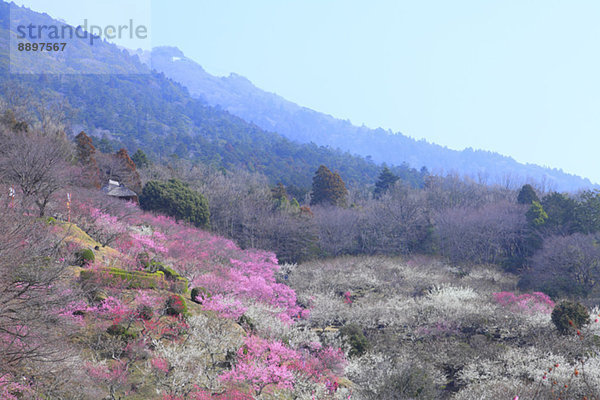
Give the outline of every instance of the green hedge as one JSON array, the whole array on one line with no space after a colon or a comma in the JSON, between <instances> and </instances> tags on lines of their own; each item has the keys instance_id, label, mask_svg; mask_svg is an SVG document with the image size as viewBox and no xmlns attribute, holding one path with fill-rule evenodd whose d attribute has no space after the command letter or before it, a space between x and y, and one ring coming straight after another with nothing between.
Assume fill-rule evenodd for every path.
<instances>
[{"instance_id":1,"label":"green hedge","mask_svg":"<svg viewBox=\"0 0 600 400\"><path fill-rule=\"evenodd\" d=\"M166 314L174 316L183 315L183 316L187 315L187 304L184 298L180 295L172 295L165 301L166 310Z\"/></svg>"},{"instance_id":2,"label":"green hedge","mask_svg":"<svg viewBox=\"0 0 600 400\"><path fill-rule=\"evenodd\" d=\"M80 277L83 280L97 279L106 286L123 284L122 283L127 282L127 288L134 289L154 289L161 288L165 286L164 274L162 272L148 273L137 271L131 272L116 268L105 268L107 269L93 270L87 270L81 271Z\"/></svg>"},{"instance_id":3,"label":"green hedge","mask_svg":"<svg viewBox=\"0 0 600 400\"><path fill-rule=\"evenodd\" d=\"M554 307L551 316L552 321L561 334L566 334L576 331L590 322L590 316L585 306L577 302L564 301Z\"/></svg>"},{"instance_id":4,"label":"green hedge","mask_svg":"<svg viewBox=\"0 0 600 400\"><path fill-rule=\"evenodd\" d=\"M77 262L80 266L84 266L95 261L95 256L94 252L90 249L89 248L85 248L80 250L75 253L76 259L77 257Z\"/></svg>"},{"instance_id":5,"label":"green hedge","mask_svg":"<svg viewBox=\"0 0 600 400\"><path fill-rule=\"evenodd\" d=\"M161 271L151 273L140 271L127 271L117 268L105 268L98 270L82 270L80 276L82 280L96 279L102 284L109 286L113 285L117 286L122 285L125 281L127 289L166 289L178 293L187 293L188 287L188 279L181 277L168 281L165 278L165 274Z\"/></svg>"}]
</instances>

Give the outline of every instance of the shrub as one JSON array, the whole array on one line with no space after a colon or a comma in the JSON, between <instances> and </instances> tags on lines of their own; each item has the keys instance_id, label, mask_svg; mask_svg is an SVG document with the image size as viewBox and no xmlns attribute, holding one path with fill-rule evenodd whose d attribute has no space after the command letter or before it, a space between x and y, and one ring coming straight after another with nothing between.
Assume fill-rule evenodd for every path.
<instances>
[{"instance_id":1,"label":"shrub","mask_svg":"<svg viewBox=\"0 0 600 400\"><path fill-rule=\"evenodd\" d=\"M186 293L188 289L188 280L182 276L172 268L168 267L161 263L156 261L152 261L147 263L145 267L149 272L154 274L159 273L163 274L164 278L169 282L169 290L178 293ZM138 259L139 261L139 254Z\"/></svg>"},{"instance_id":2,"label":"shrub","mask_svg":"<svg viewBox=\"0 0 600 400\"><path fill-rule=\"evenodd\" d=\"M185 315L187 312L187 305L185 299L180 295L172 295L167 298L165 305L166 307L166 314L176 316L181 315Z\"/></svg>"},{"instance_id":3,"label":"shrub","mask_svg":"<svg viewBox=\"0 0 600 400\"><path fill-rule=\"evenodd\" d=\"M208 299L212 297L211 293L205 288L203 287L196 287L191 290L191 300L196 303L201 304L202 304L202 301ZM197 300L199 296L201 300Z\"/></svg>"},{"instance_id":4,"label":"shrub","mask_svg":"<svg viewBox=\"0 0 600 400\"><path fill-rule=\"evenodd\" d=\"M154 260L150 260L147 253L143 252L145 253L142 253L138 254L138 261L143 268L149 272L153 273L158 271L162 268L164 267L163 264Z\"/></svg>"},{"instance_id":5,"label":"shrub","mask_svg":"<svg viewBox=\"0 0 600 400\"><path fill-rule=\"evenodd\" d=\"M565 301L556 306L552 312L551 317L552 321L561 334L567 334L574 329L578 329L589 323L589 313L583 305L577 302Z\"/></svg>"},{"instance_id":6,"label":"shrub","mask_svg":"<svg viewBox=\"0 0 600 400\"><path fill-rule=\"evenodd\" d=\"M350 324L343 327L339 330L339 333L351 347L349 354L351 356L359 356L365 353L369 349L370 345L366 337L365 336L361 327L355 324Z\"/></svg>"},{"instance_id":7,"label":"shrub","mask_svg":"<svg viewBox=\"0 0 600 400\"><path fill-rule=\"evenodd\" d=\"M84 266L95 261L95 255L94 253L91 249L87 248L85 249L79 250L76 254L78 264L81 266Z\"/></svg>"},{"instance_id":8,"label":"shrub","mask_svg":"<svg viewBox=\"0 0 600 400\"><path fill-rule=\"evenodd\" d=\"M144 187L141 195L139 199L142 209L152 211L163 213L173 217L177 220L181 220L189 222L198 227L208 227L210 214L207 199L201 194L193 191L187 185L177 179L172 179L165 183L157 181L149 181Z\"/></svg>"},{"instance_id":9,"label":"shrub","mask_svg":"<svg viewBox=\"0 0 600 400\"><path fill-rule=\"evenodd\" d=\"M154 315L154 312L151 306L144 304L142 304L137 307L136 313L139 318L147 321L152 319Z\"/></svg>"},{"instance_id":10,"label":"shrub","mask_svg":"<svg viewBox=\"0 0 600 400\"><path fill-rule=\"evenodd\" d=\"M153 260L145 264L144 268L153 273L159 271L163 272L167 280L175 280L181 277L180 274L170 267L166 266L161 262ZM139 260L140 255L138 255Z\"/></svg>"},{"instance_id":11,"label":"shrub","mask_svg":"<svg viewBox=\"0 0 600 400\"><path fill-rule=\"evenodd\" d=\"M161 265L158 269L158 270L163 272L165 277L165 279L174 281L181 277L176 271L169 267L166 267L161 264Z\"/></svg>"},{"instance_id":12,"label":"shrub","mask_svg":"<svg viewBox=\"0 0 600 400\"><path fill-rule=\"evenodd\" d=\"M116 324L112 324L114 325L109 326L106 331L109 335L121 337L123 340L128 341L136 338L137 334L125 328L124 326Z\"/></svg>"}]
</instances>

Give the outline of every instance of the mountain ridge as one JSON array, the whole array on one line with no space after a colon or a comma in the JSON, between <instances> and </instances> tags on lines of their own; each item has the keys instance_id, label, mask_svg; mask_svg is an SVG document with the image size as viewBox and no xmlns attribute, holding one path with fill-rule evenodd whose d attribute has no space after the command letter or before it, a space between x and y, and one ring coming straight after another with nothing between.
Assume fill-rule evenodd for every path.
<instances>
[{"instance_id":1,"label":"mountain ridge","mask_svg":"<svg viewBox=\"0 0 600 400\"><path fill-rule=\"evenodd\" d=\"M220 77L209 74L198 62L189 58L175 46L160 46L144 55L147 65L187 87L193 97L202 99L211 105L218 106L268 131L275 131L290 139L303 143L316 143L367 157L378 163L387 163L395 165L406 163L413 167L425 166L431 171L438 174L453 173L491 184L505 184L509 180L521 182L540 182L558 190L574 191L585 188L600 187L587 178L565 172L561 169L542 166L531 163L521 163L510 157L491 151L468 148L461 150L456 150L424 140L418 140L390 130L355 126L351 122L298 105L276 94L258 88L248 79L236 73Z\"/></svg>"},{"instance_id":2,"label":"mountain ridge","mask_svg":"<svg viewBox=\"0 0 600 400\"><path fill-rule=\"evenodd\" d=\"M43 59L32 53L29 59L20 58L10 59L9 52L11 36L15 34L10 22L16 18L25 25L31 23L35 25L64 24L46 15L0 0L0 66L4 67L0 74L1 95L10 109L21 105L7 103L13 99L27 98L62 107L72 112L69 132L73 135L82 130L99 139L105 136L115 150L123 147L134 153L139 147L156 158L178 157L202 162L224 170L241 168L265 174L273 184L280 182L307 190L319 165L324 164L340 173L347 183L369 185L376 181L381 167L370 161L352 154L313 144L298 144L276 133L264 130L219 107L212 107L204 101L190 96L187 88L160 73L151 70L127 51L109 42L97 41L92 46L81 40L73 39L62 54L46 54ZM401 166L393 168L394 172L412 185L422 185L424 175L413 169ZM20 68L25 72L35 71L41 65L49 72L44 74L29 73L11 74L8 66ZM123 73L109 73L116 70Z\"/></svg>"},{"instance_id":3,"label":"mountain ridge","mask_svg":"<svg viewBox=\"0 0 600 400\"><path fill-rule=\"evenodd\" d=\"M596 186L587 179L529 164L520 164L511 158L490 152L468 149L460 152L383 130L354 126L350 123L290 102L275 94L258 89L246 78L237 74L221 77L212 76L177 48L171 47L156 48L151 54L133 52L105 41L98 41L92 48L74 40L64 53L41 61L50 74L16 75L5 73L1 80L20 82L38 95L42 92L69 102L78 111L73 126L101 135L105 132L115 140L115 145L135 150L139 145L159 155L175 154L181 157L196 159L227 168L242 167L265 173L272 181L309 187L312 174L319 164L327 164L351 182L371 183L376 180L380 162L395 165L395 172L414 185L422 185L424 174L411 167L425 166L437 175L450 172L490 184L501 183L514 185L528 181L539 181L547 188L572 191ZM53 23L64 24L43 13L38 13L12 3L0 2L0 44L5 56L0 61L7 71L10 63L7 53L11 36L10 21L16 18L36 21L41 24ZM178 77L166 68L173 65L183 66L186 74ZM42 91L37 80L43 80L46 85ZM99 75L89 76L90 68ZM148 63L159 73L152 73ZM186 87L185 76L190 78Z\"/></svg>"}]
</instances>

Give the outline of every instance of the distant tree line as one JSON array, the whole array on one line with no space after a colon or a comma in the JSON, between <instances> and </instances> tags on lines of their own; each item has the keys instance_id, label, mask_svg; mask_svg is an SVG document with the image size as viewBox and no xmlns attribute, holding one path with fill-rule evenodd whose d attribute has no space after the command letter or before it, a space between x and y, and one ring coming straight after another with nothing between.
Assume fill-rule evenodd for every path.
<instances>
[{"instance_id":1,"label":"distant tree line","mask_svg":"<svg viewBox=\"0 0 600 400\"><path fill-rule=\"evenodd\" d=\"M120 180L139 194L143 208L203 227L208 227L217 233L234 239L244 248L262 248L275 251L282 261L295 262L321 257L366 254L394 255L420 253L438 255L458 264L496 264L519 275L521 288L541 290L553 296L596 296L600 279L600 254L596 250L600 242L600 192L586 191L575 194L548 192L527 184L519 190L496 186L487 186L454 176L426 176L421 187L405 180L386 167L381 167L378 178L369 185L346 185L342 173L325 165L315 167L311 190L304 191L293 185L273 184L262 174L244 169L225 169L175 158L165 162L153 160L140 149L131 158L125 149L109 154L97 150L92 139L82 132L70 143L59 122L45 126L17 119L14 113L4 110L0 123L0 183L17 191L16 201L3 197L14 206L44 216L63 188L79 186L98 189L110 179Z\"/></svg>"},{"instance_id":2,"label":"distant tree line","mask_svg":"<svg viewBox=\"0 0 600 400\"><path fill-rule=\"evenodd\" d=\"M518 190L497 186L486 186L454 176L428 176L422 188L416 188L393 173L389 168L383 167L377 180L370 186L346 186L340 174L322 165L315 171L311 191L302 198L292 197L281 183L272 187L264 176L241 170L221 171L182 160L175 160L167 166L157 164L143 170L144 180L178 178L208 198L212 230L234 239L243 247L257 247L275 251L282 261L300 261L314 258L344 255L379 254L393 255L423 253L441 256L456 264L495 264L520 276L522 288L541 290L553 296L575 295L593 297L600 277L600 254L595 253L600 231L600 194L595 191L586 191L573 195L554 192L544 192L528 183Z\"/></svg>"},{"instance_id":3,"label":"distant tree line","mask_svg":"<svg viewBox=\"0 0 600 400\"><path fill-rule=\"evenodd\" d=\"M208 106L200 100L191 97L185 88L161 74L153 73L127 76L113 75L72 75L59 78L49 75L39 77L28 76L0 75L0 92L10 108L16 109L18 114L30 114L31 107L22 103L22 98L46 98L48 103L64 105L62 115L88 132L107 132L103 134L89 135L98 152L110 155L123 148L133 155L141 148L151 159L166 162L175 157L230 170L241 168L266 175L271 184L282 183L291 188L310 189L313 170L322 163L340 172L346 183L354 185L371 183L377 176L380 168L372 161L346 152L313 144L299 144L272 132L268 132L220 109ZM403 164L389 168L413 186L422 186L428 172ZM144 161L138 158L135 164L143 165Z\"/></svg>"}]
</instances>

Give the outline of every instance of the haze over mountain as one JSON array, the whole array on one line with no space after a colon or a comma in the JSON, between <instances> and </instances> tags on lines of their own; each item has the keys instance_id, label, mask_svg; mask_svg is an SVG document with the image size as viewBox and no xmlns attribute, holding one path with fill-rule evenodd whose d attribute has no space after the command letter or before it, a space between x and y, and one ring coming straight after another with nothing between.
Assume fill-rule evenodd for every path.
<instances>
[{"instance_id":1,"label":"haze over mountain","mask_svg":"<svg viewBox=\"0 0 600 400\"><path fill-rule=\"evenodd\" d=\"M235 74L221 78L206 73L201 66L173 47L155 48L150 62L148 54L140 54L141 59L170 78L184 85L196 99L191 98L186 89L172 82L163 75L153 73L134 56L108 42L98 40L92 47L84 40L70 41L67 51L57 54L44 53L30 60L17 58L12 60L23 73L40 70L40 62L45 71L64 75L31 74L27 76L4 74L2 81L25 85L35 95L63 102L73 109L72 125L74 130L83 129L98 138L105 137L115 146L124 146L134 152L138 146L159 156L174 154L180 157L202 160L225 168L242 167L265 173L271 181L308 187L313 173L321 163L338 170L349 183L373 183L380 169L376 163L385 162L396 166L394 172L414 185L420 185L424 174L417 171L424 165L433 173L454 172L488 184L499 183L517 185L529 180L543 182L546 188L573 191L594 186L588 179L533 165L523 165L510 158L494 153L469 149L459 152L380 129L357 127L348 122L299 106L276 95L256 88L248 79ZM8 54L10 33L9 6L13 21L34 21L40 25L63 24L48 15L1 2L3 65L8 69ZM337 152L319 146L328 146L342 150ZM365 160L343 152L362 155Z\"/></svg>"},{"instance_id":2,"label":"haze over mountain","mask_svg":"<svg viewBox=\"0 0 600 400\"><path fill-rule=\"evenodd\" d=\"M10 108L23 111L21 115L31 114L31 100L40 98L42 103L60 109L71 126L71 134L76 134L83 130L95 138L97 144L103 138L108 152L124 147L133 152L140 148L157 158L177 157L203 162L222 169L242 168L265 174L273 184L278 182L307 189L318 166L324 164L338 171L349 184L371 184L375 182L382 167L363 158L312 144L298 144L276 133L266 131L200 99L192 98L184 87L159 73L153 72L135 56L109 42L98 40L91 46L85 38L69 40L64 52L19 54L15 57L9 57L10 37L16 34L9 21L13 21L13 28L19 23L46 26L64 24L44 13L38 13L12 3L0 2L0 62L3 67L0 76L2 95ZM423 183L423 174L411 168L399 166L391 169L406 181L417 186ZM9 74L10 63L21 74ZM33 73L43 67L47 74Z\"/></svg>"},{"instance_id":3,"label":"haze over mountain","mask_svg":"<svg viewBox=\"0 0 600 400\"><path fill-rule=\"evenodd\" d=\"M188 58L176 47L157 47L151 52L138 53L141 59L153 68L187 87L192 95L214 106L218 106L269 131L275 131L295 141L329 146L365 156L379 163L384 162L396 165L407 163L412 167L419 168L425 166L434 173L456 173L488 184L515 184L531 181L544 182L545 186L560 190L573 191L594 186L590 180L566 173L559 169L551 169L532 164L522 164L509 157L497 153L469 148L462 151L453 150L422 140L417 141L399 132L395 133L388 130L354 126L350 122L297 105L275 94L261 90L244 77L233 73L226 77L217 77L206 72L200 64Z\"/></svg>"}]
</instances>

